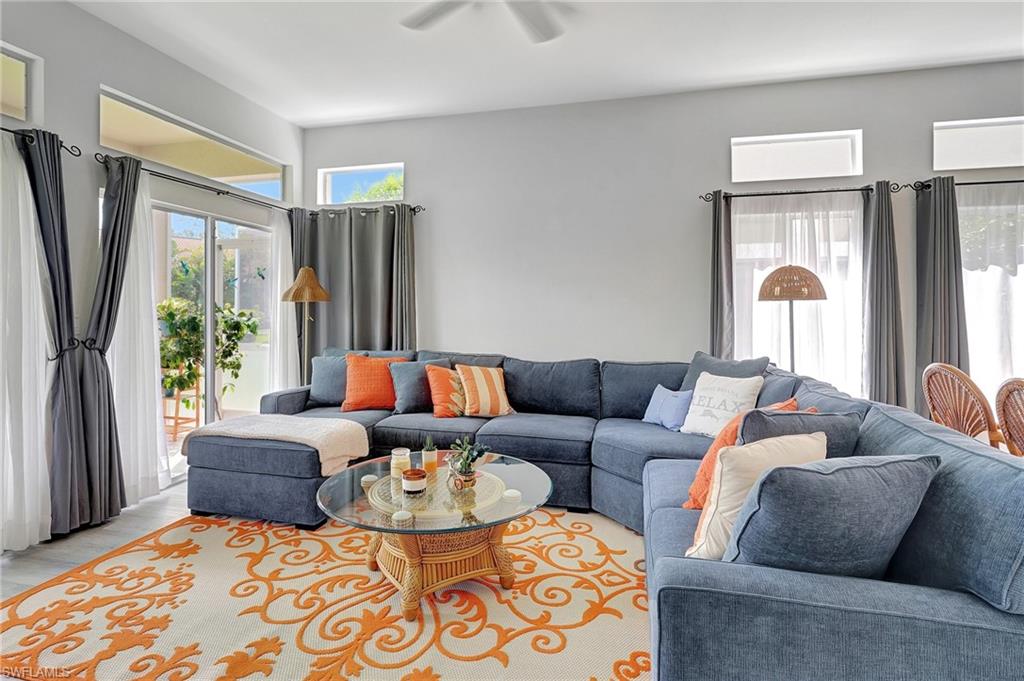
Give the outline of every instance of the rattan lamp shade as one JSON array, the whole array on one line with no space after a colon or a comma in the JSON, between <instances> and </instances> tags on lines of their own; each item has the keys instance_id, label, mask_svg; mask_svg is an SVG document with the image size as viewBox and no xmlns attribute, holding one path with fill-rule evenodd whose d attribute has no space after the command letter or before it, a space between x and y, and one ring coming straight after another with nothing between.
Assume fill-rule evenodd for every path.
<instances>
[{"instance_id":1,"label":"rattan lamp shade","mask_svg":"<svg viewBox=\"0 0 1024 681\"><path fill-rule=\"evenodd\" d=\"M764 281L760 289L758 299L764 301L822 300L826 299L825 291L818 277L812 272L804 267L793 265L786 265L779 268L770 273Z\"/></svg>"},{"instance_id":2,"label":"rattan lamp shade","mask_svg":"<svg viewBox=\"0 0 1024 681\"><path fill-rule=\"evenodd\" d=\"M304 266L299 271L293 284L282 295L282 302L327 302L331 300L330 294L319 282L312 267Z\"/></svg>"}]
</instances>

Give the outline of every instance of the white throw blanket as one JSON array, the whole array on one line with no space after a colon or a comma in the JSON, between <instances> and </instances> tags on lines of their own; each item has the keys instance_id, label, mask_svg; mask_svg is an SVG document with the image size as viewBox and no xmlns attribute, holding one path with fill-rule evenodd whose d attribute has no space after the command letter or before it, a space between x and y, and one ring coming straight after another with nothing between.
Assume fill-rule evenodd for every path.
<instances>
[{"instance_id":1,"label":"white throw blanket","mask_svg":"<svg viewBox=\"0 0 1024 681\"><path fill-rule=\"evenodd\" d=\"M303 444L317 450L321 464L321 475L330 476L344 469L349 460L366 456L369 450L369 444L365 427L355 421L331 418L315 418L276 414L259 414L228 419L205 425L188 433L182 443L182 452L187 458L189 441L194 437L205 436L220 436L247 439L274 440Z\"/></svg>"}]
</instances>

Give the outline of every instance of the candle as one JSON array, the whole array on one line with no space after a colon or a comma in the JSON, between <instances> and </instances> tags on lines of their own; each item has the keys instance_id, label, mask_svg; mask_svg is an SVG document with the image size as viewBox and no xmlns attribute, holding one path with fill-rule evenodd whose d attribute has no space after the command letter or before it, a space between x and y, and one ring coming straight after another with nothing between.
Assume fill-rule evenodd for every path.
<instances>
[{"instance_id":1,"label":"candle","mask_svg":"<svg viewBox=\"0 0 1024 681\"><path fill-rule=\"evenodd\" d=\"M522 499L522 494L519 490L509 489L502 494L502 500L509 504L518 506Z\"/></svg>"},{"instance_id":2,"label":"candle","mask_svg":"<svg viewBox=\"0 0 1024 681\"><path fill-rule=\"evenodd\" d=\"M370 474L371 475L365 475L361 477L360 482L362 488L365 494L369 494L369 490L378 479L378 476Z\"/></svg>"},{"instance_id":3,"label":"candle","mask_svg":"<svg viewBox=\"0 0 1024 681\"><path fill-rule=\"evenodd\" d=\"M422 465L427 474L432 474L436 473L438 465L438 454L436 449L434 450L424 450L422 453Z\"/></svg>"},{"instance_id":4,"label":"candle","mask_svg":"<svg viewBox=\"0 0 1024 681\"><path fill-rule=\"evenodd\" d=\"M401 510L394 513L391 518L394 527L399 528L407 528L412 526L414 518L412 512Z\"/></svg>"},{"instance_id":5,"label":"candle","mask_svg":"<svg viewBox=\"0 0 1024 681\"><path fill-rule=\"evenodd\" d=\"M391 476L395 478L401 478L403 472L411 467L411 461L410 457L411 451L407 448L400 447L392 449L392 453L390 471Z\"/></svg>"},{"instance_id":6,"label":"candle","mask_svg":"<svg viewBox=\"0 0 1024 681\"><path fill-rule=\"evenodd\" d=\"M413 468L403 472L402 477L402 486L405 493L411 495L416 495L420 494L426 489L427 481L427 474L425 470Z\"/></svg>"}]
</instances>

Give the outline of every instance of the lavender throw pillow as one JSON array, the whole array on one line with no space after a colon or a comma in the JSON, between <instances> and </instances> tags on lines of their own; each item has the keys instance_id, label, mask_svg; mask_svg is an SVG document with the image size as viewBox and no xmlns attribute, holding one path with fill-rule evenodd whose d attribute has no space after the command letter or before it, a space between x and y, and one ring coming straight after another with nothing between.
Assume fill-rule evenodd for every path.
<instances>
[{"instance_id":1,"label":"lavender throw pillow","mask_svg":"<svg viewBox=\"0 0 1024 681\"><path fill-rule=\"evenodd\" d=\"M670 430L679 431L686 417L694 391L672 391L659 384L654 391L642 421L649 423L660 425Z\"/></svg>"}]
</instances>

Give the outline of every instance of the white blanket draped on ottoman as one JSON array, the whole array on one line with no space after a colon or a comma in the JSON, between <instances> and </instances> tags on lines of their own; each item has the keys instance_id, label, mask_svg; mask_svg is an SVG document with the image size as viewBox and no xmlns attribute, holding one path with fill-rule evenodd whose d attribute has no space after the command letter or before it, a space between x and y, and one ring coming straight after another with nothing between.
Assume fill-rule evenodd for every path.
<instances>
[{"instance_id":1,"label":"white blanket draped on ottoman","mask_svg":"<svg viewBox=\"0 0 1024 681\"><path fill-rule=\"evenodd\" d=\"M369 450L369 443L365 427L357 422L344 419L324 418L314 418L277 414L257 414L227 419L205 425L188 433L182 442L182 452L187 458L189 439L202 436L217 436L250 439L283 441L303 444L317 450L321 466L321 475L330 476L344 469L350 460L366 456Z\"/></svg>"}]
</instances>

